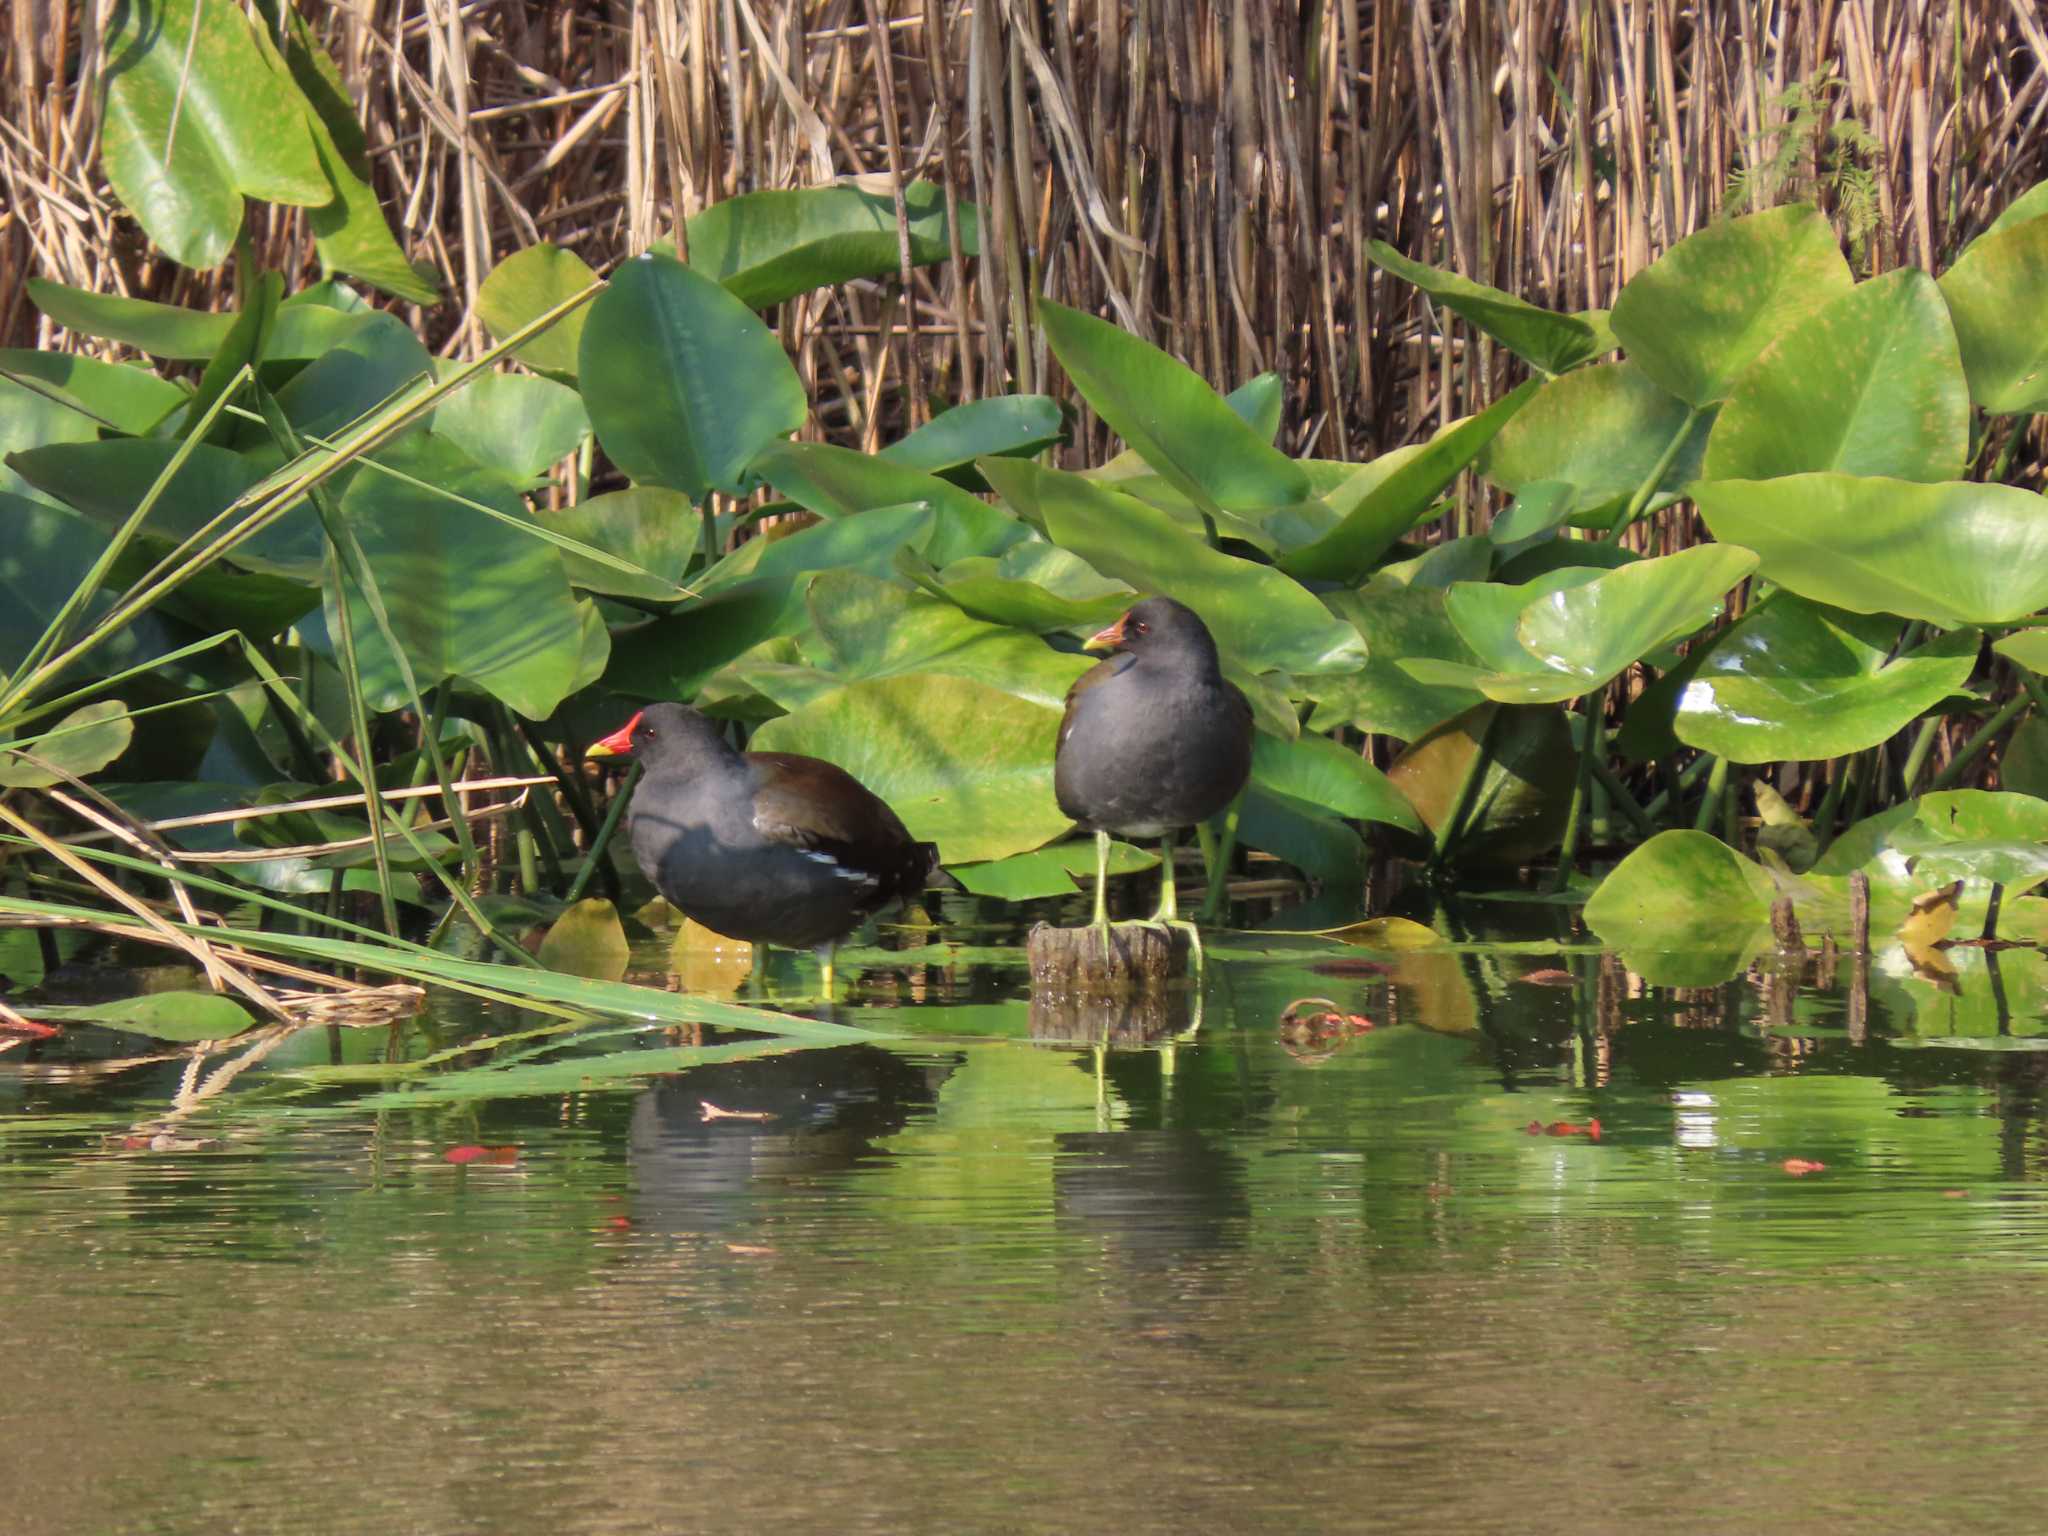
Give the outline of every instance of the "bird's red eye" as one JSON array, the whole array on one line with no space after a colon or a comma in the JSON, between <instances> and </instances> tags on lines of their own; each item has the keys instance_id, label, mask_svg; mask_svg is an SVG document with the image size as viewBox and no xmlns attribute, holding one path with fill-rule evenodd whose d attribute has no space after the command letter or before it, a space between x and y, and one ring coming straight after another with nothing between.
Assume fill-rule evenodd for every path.
<instances>
[{"instance_id":1,"label":"bird's red eye","mask_svg":"<svg viewBox=\"0 0 2048 1536\"><path fill-rule=\"evenodd\" d=\"M1149 627L1147 623L1143 621L1136 621L1134 625L1135 632L1142 635L1149 632Z\"/></svg>"}]
</instances>

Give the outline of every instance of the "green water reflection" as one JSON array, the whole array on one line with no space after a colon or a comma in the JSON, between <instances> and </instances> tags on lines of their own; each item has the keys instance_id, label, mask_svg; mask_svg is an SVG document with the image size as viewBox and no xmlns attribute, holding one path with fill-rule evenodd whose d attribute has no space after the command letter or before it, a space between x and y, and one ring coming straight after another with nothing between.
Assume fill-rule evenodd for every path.
<instances>
[{"instance_id":1,"label":"green water reflection","mask_svg":"<svg viewBox=\"0 0 2048 1536\"><path fill-rule=\"evenodd\" d=\"M765 1055L623 1027L459 1051L535 1022L442 1009L394 1034L301 1034L182 1115L165 1116L190 1077L177 1059L99 1074L146 1042L78 1031L59 1047L0 1055L0 1261L13 1363L0 1443L11 1532L921 1530L1881 1531L2030 1528L2048 1481L2031 1446L2048 1354L2042 1055L1929 1047L1896 980L1852 1033L1839 993L1774 994L1762 979L1681 994L1643 985L1609 957L1438 951L1394 960L1391 979L1254 959L1218 966L1203 1013L1093 1019L1030 1006L1017 969L985 964L874 975L840 1019L891 1038ZM1327 995L1376 1027L1315 1040L1276 1027L1290 1000ZM1599 1120L1600 1139L1528 1129ZM389 1066L441 1052L434 1072Z\"/></svg>"}]
</instances>

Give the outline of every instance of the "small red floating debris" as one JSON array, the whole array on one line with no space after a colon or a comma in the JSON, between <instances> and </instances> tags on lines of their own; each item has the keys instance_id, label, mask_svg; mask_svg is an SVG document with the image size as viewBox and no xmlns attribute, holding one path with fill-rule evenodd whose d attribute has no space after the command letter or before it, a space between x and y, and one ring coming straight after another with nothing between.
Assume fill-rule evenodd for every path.
<instances>
[{"instance_id":1,"label":"small red floating debris","mask_svg":"<svg viewBox=\"0 0 2048 1536\"><path fill-rule=\"evenodd\" d=\"M1803 1176L1813 1173L1824 1171L1827 1165L1823 1162L1797 1158L1788 1158L1782 1164L1783 1172L1793 1176Z\"/></svg>"},{"instance_id":2,"label":"small red floating debris","mask_svg":"<svg viewBox=\"0 0 2048 1536\"><path fill-rule=\"evenodd\" d=\"M1553 987L1567 987L1573 985L1575 979L1570 971L1557 968L1543 968L1526 972L1514 979L1518 982L1524 984Z\"/></svg>"},{"instance_id":3,"label":"small red floating debris","mask_svg":"<svg viewBox=\"0 0 2048 1536\"><path fill-rule=\"evenodd\" d=\"M1967 1191L1960 1189L1947 1189L1940 1192L1943 1199L1962 1199L1967 1197Z\"/></svg>"},{"instance_id":4,"label":"small red floating debris","mask_svg":"<svg viewBox=\"0 0 2048 1536\"><path fill-rule=\"evenodd\" d=\"M607 1230L623 1230L630 1229L632 1222L631 1218L624 1215L614 1215L606 1220L602 1225Z\"/></svg>"},{"instance_id":5,"label":"small red floating debris","mask_svg":"<svg viewBox=\"0 0 2048 1536\"><path fill-rule=\"evenodd\" d=\"M724 1245L729 1253L745 1256L766 1256L775 1254L776 1249L770 1246L728 1242Z\"/></svg>"},{"instance_id":6,"label":"small red floating debris","mask_svg":"<svg viewBox=\"0 0 2048 1536\"><path fill-rule=\"evenodd\" d=\"M1581 1136L1596 1142L1602 1138L1602 1126L1596 1118L1581 1124L1565 1121L1557 1121L1546 1124L1538 1120L1531 1120L1525 1128L1527 1134L1534 1136L1545 1135L1556 1137Z\"/></svg>"},{"instance_id":7,"label":"small red floating debris","mask_svg":"<svg viewBox=\"0 0 2048 1536\"><path fill-rule=\"evenodd\" d=\"M58 1027L19 1016L0 1022L0 1036L13 1036L34 1039L46 1039L55 1037L62 1032Z\"/></svg>"},{"instance_id":8,"label":"small red floating debris","mask_svg":"<svg viewBox=\"0 0 2048 1536\"><path fill-rule=\"evenodd\" d=\"M458 1165L485 1163L502 1166L515 1164L518 1160L519 1150L516 1146L488 1147L473 1145L464 1145L448 1149L443 1155L444 1161Z\"/></svg>"}]
</instances>

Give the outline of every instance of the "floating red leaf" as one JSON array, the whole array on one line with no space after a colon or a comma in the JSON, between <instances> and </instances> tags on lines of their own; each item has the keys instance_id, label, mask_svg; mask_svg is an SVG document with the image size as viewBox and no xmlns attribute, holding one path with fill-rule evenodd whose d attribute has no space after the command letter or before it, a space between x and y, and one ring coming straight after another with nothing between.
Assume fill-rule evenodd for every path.
<instances>
[{"instance_id":1,"label":"floating red leaf","mask_svg":"<svg viewBox=\"0 0 2048 1536\"><path fill-rule=\"evenodd\" d=\"M516 1164L520 1151L516 1146L488 1147L473 1145L463 1145L448 1149L443 1155L445 1161L458 1165L485 1163L502 1166Z\"/></svg>"},{"instance_id":2,"label":"floating red leaf","mask_svg":"<svg viewBox=\"0 0 2048 1536\"><path fill-rule=\"evenodd\" d=\"M1546 1124L1538 1120L1531 1120L1525 1128L1528 1135L1545 1135L1556 1137L1583 1136L1593 1141L1600 1141L1602 1134L1600 1122L1596 1119L1589 1119L1587 1123L1581 1124L1565 1121L1556 1121Z\"/></svg>"},{"instance_id":3,"label":"floating red leaf","mask_svg":"<svg viewBox=\"0 0 2048 1536\"><path fill-rule=\"evenodd\" d=\"M1803 1176L1825 1170L1826 1164L1822 1162L1799 1158L1787 1158L1781 1166L1788 1175Z\"/></svg>"},{"instance_id":4,"label":"floating red leaf","mask_svg":"<svg viewBox=\"0 0 2048 1536\"><path fill-rule=\"evenodd\" d=\"M1523 984L1556 987L1567 987L1573 985L1575 979L1569 971L1557 968L1543 968L1527 972L1513 979Z\"/></svg>"}]
</instances>

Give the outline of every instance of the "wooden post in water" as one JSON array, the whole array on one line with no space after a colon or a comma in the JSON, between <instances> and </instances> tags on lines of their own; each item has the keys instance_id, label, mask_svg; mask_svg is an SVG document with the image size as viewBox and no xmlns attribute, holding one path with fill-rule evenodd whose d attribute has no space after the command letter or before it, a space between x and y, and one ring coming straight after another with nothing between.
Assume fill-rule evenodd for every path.
<instances>
[{"instance_id":1,"label":"wooden post in water","mask_svg":"<svg viewBox=\"0 0 2048 1536\"><path fill-rule=\"evenodd\" d=\"M1869 948L1869 908L1870 892L1868 875L1859 870L1849 876L1851 911L1851 975L1847 1017L1847 1032L1851 1043L1860 1046L1866 1041L1868 1028Z\"/></svg>"},{"instance_id":2,"label":"wooden post in water","mask_svg":"<svg viewBox=\"0 0 2048 1536\"><path fill-rule=\"evenodd\" d=\"M1191 947L1185 930L1164 930L1137 923L1112 924L1106 955L1101 932L1093 927L1057 928L1041 923L1031 930L1026 944L1033 991L1104 999L1164 988L1184 973Z\"/></svg>"}]
</instances>

